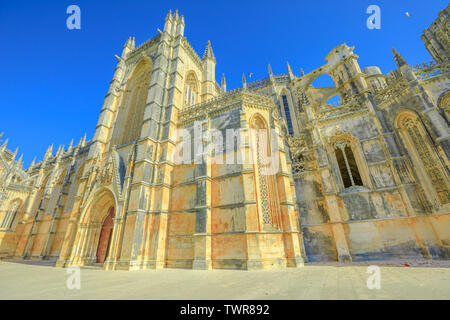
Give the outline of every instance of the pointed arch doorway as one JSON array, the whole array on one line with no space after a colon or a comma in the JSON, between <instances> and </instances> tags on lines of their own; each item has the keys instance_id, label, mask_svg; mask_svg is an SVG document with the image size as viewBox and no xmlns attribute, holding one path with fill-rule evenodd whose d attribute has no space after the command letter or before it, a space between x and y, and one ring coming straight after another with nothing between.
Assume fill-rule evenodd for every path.
<instances>
[{"instance_id":1,"label":"pointed arch doorway","mask_svg":"<svg viewBox=\"0 0 450 320\"><path fill-rule=\"evenodd\" d=\"M93 196L81 217L77 228L74 242L72 249L70 260L70 265L78 265L103 264L114 251L111 244L114 238L113 234L114 230L114 219L116 212L118 212L116 199L112 191L106 188L102 188Z\"/></svg>"},{"instance_id":2,"label":"pointed arch doorway","mask_svg":"<svg viewBox=\"0 0 450 320\"><path fill-rule=\"evenodd\" d=\"M98 243L96 257L97 257L96 262L99 263L104 263L108 254L109 246L111 241L111 237L114 224L113 220L115 215L115 211L114 207L111 207L108 212L107 216L104 220L102 226Z\"/></svg>"}]
</instances>

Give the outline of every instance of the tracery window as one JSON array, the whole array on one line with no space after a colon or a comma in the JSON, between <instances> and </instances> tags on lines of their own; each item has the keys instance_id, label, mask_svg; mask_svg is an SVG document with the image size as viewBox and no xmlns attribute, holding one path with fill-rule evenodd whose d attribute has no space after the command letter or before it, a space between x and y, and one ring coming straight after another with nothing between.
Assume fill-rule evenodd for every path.
<instances>
[{"instance_id":1,"label":"tracery window","mask_svg":"<svg viewBox=\"0 0 450 320\"><path fill-rule=\"evenodd\" d=\"M136 68L132 76L128 81L123 96L122 101L117 118L115 126L115 130L112 145L122 145L137 139L139 138L142 125L150 81L152 69L147 63L141 62Z\"/></svg>"},{"instance_id":2,"label":"tracery window","mask_svg":"<svg viewBox=\"0 0 450 320\"><path fill-rule=\"evenodd\" d=\"M442 204L450 203L450 191L443 175L439 168L437 159L433 155L434 151L432 150L430 145L423 133L421 125L418 121L410 117L403 120L402 125L410 139L430 180L438 196L439 200Z\"/></svg>"},{"instance_id":3,"label":"tracery window","mask_svg":"<svg viewBox=\"0 0 450 320\"><path fill-rule=\"evenodd\" d=\"M184 105L187 107L191 106L197 103L198 103L198 86L196 78L194 73L192 72L187 75L186 80L185 86L184 101Z\"/></svg>"},{"instance_id":4,"label":"tracery window","mask_svg":"<svg viewBox=\"0 0 450 320\"><path fill-rule=\"evenodd\" d=\"M255 177L258 182L258 188L261 206L263 228L270 227L277 229L281 228L281 210L278 197L276 174L272 174L267 171L267 157L272 155L269 154L270 147L268 144L268 131L264 121L260 116L255 116L251 123L252 133L254 137L254 143L253 145L256 163Z\"/></svg>"},{"instance_id":5,"label":"tracery window","mask_svg":"<svg viewBox=\"0 0 450 320\"><path fill-rule=\"evenodd\" d=\"M444 96L440 99L440 101L439 105L441 109L445 112L448 118L450 118L450 92L448 91L447 91Z\"/></svg>"},{"instance_id":6,"label":"tracery window","mask_svg":"<svg viewBox=\"0 0 450 320\"><path fill-rule=\"evenodd\" d=\"M10 229L13 223L15 217L19 208L19 202L16 202L12 204L7 211L5 216L0 227L2 229Z\"/></svg>"},{"instance_id":7,"label":"tracery window","mask_svg":"<svg viewBox=\"0 0 450 320\"><path fill-rule=\"evenodd\" d=\"M362 179L358 168L354 154L352 149L347 141L340 141L335 144L335 153L343 183L345 188L348 188L358 186L363 186Z\"/></svg>"}]
</instances>

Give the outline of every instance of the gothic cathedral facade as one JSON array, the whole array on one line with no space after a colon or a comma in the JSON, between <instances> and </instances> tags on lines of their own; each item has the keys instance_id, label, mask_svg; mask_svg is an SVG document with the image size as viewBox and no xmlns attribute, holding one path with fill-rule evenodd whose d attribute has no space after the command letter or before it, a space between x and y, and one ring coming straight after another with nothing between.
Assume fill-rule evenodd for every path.
<instances>
[{"instance_id":1,"label":"gothic cathedral facade","mask_svg":"<svg viewBox=\"0 0 450 320\"><path fill-rule=\"evenodd\" d=\"M224 76L219 86L215 73L216 61L210 41L201 59L184 36L185 18L177 12L167 14L163 31L138 47L133 38L129 38L117 63L92 139L82 138L77 145L48 149L43 160L24 169L21 158L7 148L7 141L3 141L0 150L0 259L51 259L58 267L96 265L108 270L130 270L160 268L226 269L263 269L277 267L299 267L314 261L356 261L402 259L450 259L450 140L449 121L450 87L448 26L450 10L447 6L421 38L434 60L418 66L410 66L400 54L392 50L398 68L384 75L378 67L360 68L354 48L343 44L336 47L325 57L326 63L312 72L295 75L288 63L287 74L275 75L269 66L267 78L249 84L243 75L242 87L227 92ZM208 131L225 132L230 129L236 134L230 138L240 142L224 153L203 152L199 162L176 162L180 132ZM261 155L271 143L278 145L276 172L265 174ZM250 142L247 133L255 128L275 138L268 143ZM316 87L311 84L320 75L329 75L335 84L331 87ZM238 153L255 161L220 164L216 157L238 158ZM326 103L334 96L339 96L340 103ZM202 136L191 144L204 144Z\"/></svg>"}]
</instances>

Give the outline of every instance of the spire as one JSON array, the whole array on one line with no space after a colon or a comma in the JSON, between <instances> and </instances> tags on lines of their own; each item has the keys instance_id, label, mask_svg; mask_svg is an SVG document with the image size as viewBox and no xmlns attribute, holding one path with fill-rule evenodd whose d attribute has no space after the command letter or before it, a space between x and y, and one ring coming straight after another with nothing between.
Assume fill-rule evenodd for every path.
<instances>
[{"instance_id":1,"label":"spire","mask_svg":"<svg viewBox=\"0 0 450 320\"><path fill-rule=\"evenodd\" d=\"M178 9L175 10L174 19L176 21L178 21L179 16L178 11Z\"/></svg>"},{"instance_id":2,"label":"spire","mask_svg":"<svg viewBox=\"0 0 450 320\"><path fill-rule=\"evenodd\" d=\"M68 150L69 152L73 147L73 139L72 139L69 145Z\"/></svg>"},{"instance_id":3,"label":"spire","mask_svg":"<svg viewBox=\"0 0 450 320\"><path fill-rule=\"evenodd\" d=\"M203 60L207 59L211 59L215 61L216 60L211 46L211 42L208 40L206 48L204 52L203 59Z\"/></svg>"},{"instance_id":4,"label":"spire","mask_svg":"<svg viewBox=\"0 0 450 320\"><path fill-rule=\"evenodd\" d=\"M33 167L35 165L36 161L36 157L34 157L30 165L30 167Z\"/></svg>"},{"instance_id":5,"label":"spire","mask_svg":"<svg viewBox=\"0 0 450 320\"><path fill-rule=\"evenodd\" d=\"M289 66L289 62L285 62L287 63L287 72L290 79L291 80L295 79L294 78L294 77L290 64Z\"/></svg>"},{"instance_id":6,"label":"spire","mask_svg":"<svg viewBox=\"0 0 450 320\"><path fill-rule=\"evenodd\" d=\"M52 157L53 147L53 143L47 150L44 157L44 160L48 159L51 155Z\"/></svg>"},{"instance_id":7,"label":"spire","mask_svg":"<svg viewBox=\"0 0 450 320\"><path fill-rule=\"evenodd\" d=\"M83 138L81 146L84 147L86 143L86 133L85 133Z\"/></svg>"},{"instance_id":8,"label":"spire","mask_svg":"<svg viewBox=\"0 0 450 320\"><path fill-rule=\"evenodd\" d=\"M304 76L305 74L303 68L301 68L301 76Z\"/></svg>"},{"instance_id":9,"label":"spire","mask_svg":"<svg viewBox=\"0 0 450 320\"><path fill-rule=\"evenodd\" d=\"M172 12L170 9L165 19L165 21L170 20L168 19L172 19Z\"/></svg>"},{"instance_id":10,"label":"spire","mask_svg":"<svg viewBox=\"0 0 450 320\"><path fill-rule=\"evenodd\" d=\"M23 155L22 153L19 159L16 164L16 167L21 170L23 166Z\"/></svg>"},{"instance_id":11,"label":"spire","mask_svg":"<svg viewBox=\"0 0 450 320\"><path fill-rule=\"evenodd\" d=\"M130 36L127 40L124 46L125 47L129 47L131 50L132 46L132 37Z\"/></svg>"},{"instance_id":12,"label":"spire","mask_svg":"<svg viewBox=\"0 0 450 320\"><path fill-rule=\"evenodd\" d=\"M221 91L222 93L226 93L226 81L225 76L226 75L222 74L221 85Z\"/></svg>"},{"instance_id":13,"label":"spire","mask_svg":"<svg viewBox=\"0 0 450 320\"><path fill-rule=\"evenodd\" d=\"M13 154L13 158L12 159L14 160L18 153L19 148L18 146Z\"/></svg>"},{"instance_id":14,"label":"spire","mask_svg":"<svg viewBox=\"0 0 450 320\"><path fill-rule=\"evenodd\" d=\"M395 49L396 48L392 48L392 52L393 52L394 59L396 63L399 68L407 64L405 60Z\"/></svg>"},{"instance_id":15,"label":"spire","mask_svg":"<svg viewBox=\"0 0 450 320\"><path fill-rule=\"evenodd\" d=\"M269 80L273 82L274 78L273 80L273 74L272 69L270 63L268 66L269 79L271 79Z\"/></svg>"},{"instance_id":16,"label":"spire","mask_svg":"<svg viewBox=\"0 0 450 320\"><path fill-rule=\"evenodd\" d=\"M172 12L170 9L169 12L167 15L165 20L164 31L165 32L170 35L172 35L174 34L173 29L174 29L174 25L176 25L176 21L174 21L174 17L172 16Z\"/></svg>"},{"instance_id":17,"label":"spire","mask_svg":"<svg viewBox=\"0 0 450 320\"><path fill-rule=\"evenodd\" d=\"M62 155L64 150L64 145L60 145L58 148L56 155L57 157L58 155L58 157Z\"/></svg>"},{"instance_id":18,"label":"spire","mask_svg":"<svg viewBox=\"0 0 450 320\"><path fill-rule=\"evenodd\" d=\"M129 37L126 42L123 48L123 50L121 56L122 58L126 57L126 56L130 51L134 49L132 37Z\"/></svg>"},{"instance_id":19,"label":"spire","mask_svg":"<svg viewBox=\"0 0 450 320\"><path fill-rule=\"evenodd\" d=\"M2 150L2 152L6 150L7 145L8 141L8 139L6 139L0 149L1 152Z\"/></svg>"},{"instance_id":20,"label":"spire","mask_svg":"<svg viewBox=\"0 0 450 320\"><path fill-rule=\"evenodd\" d=\"M243 73L242 80L242 85L243 89L246 89L247 87L246 79L245 77L245 73Z\"/></svg>"},{"instance_id":21,"label":"spire","mask_svg":"<svg viewBox=\"0 0 450 320\"><path fill-rule=\"evenodd\" d=\"M175 36L178 37L180 36L183 37L184 33L185 24L184 17L183 15L180 15L180 18L179 18L176 30L176 32Z\"/></svg>"}]
</instances>

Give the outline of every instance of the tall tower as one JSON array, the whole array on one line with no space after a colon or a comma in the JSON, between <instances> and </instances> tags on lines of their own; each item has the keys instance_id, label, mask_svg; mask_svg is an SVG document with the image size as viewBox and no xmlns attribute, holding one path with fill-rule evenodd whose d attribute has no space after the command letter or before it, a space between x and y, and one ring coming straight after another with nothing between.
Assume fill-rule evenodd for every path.
<instances>
[{"instance_id":1,"label":"tall tower","mask_svg":"<svg viewBox=\"0 0 450 320\"><path fill-rule=\"evenodd\" d=\"M421 38L430 54L437 63L441 63L446 61L450 55L450 49L449 30L448 28L450 20L450 4L445 9L439 12L438 17L431 25L429 28L425 29L423 34Z\"/></svg>"}]
</instances>

